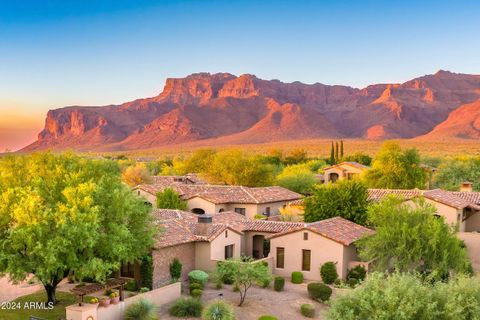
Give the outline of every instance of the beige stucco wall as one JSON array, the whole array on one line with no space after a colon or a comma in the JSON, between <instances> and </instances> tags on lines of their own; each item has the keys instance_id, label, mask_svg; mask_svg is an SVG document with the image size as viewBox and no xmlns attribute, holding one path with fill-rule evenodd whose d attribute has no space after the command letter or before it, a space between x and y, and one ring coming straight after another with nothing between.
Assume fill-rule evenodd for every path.
<instances>
[{"instance_id":1,"label":"beige stucco wall","mask_svg":"<svg viewBox=\"0 0 480 320\"><path fill-rule=\"evenodd\" d=\"M225 237L225 232L223 232L216 238L211 242L211 250L210 259L212 260L219 261L224 260L225 254L225 246L234 245L234 258L239 258L241 253L241 248L242 236L239 234L229 229L228 228L227 237Z\"/></svg>"},{"instance_id":2,"label":"beige stucco wall","mask_svg":"<svg viewBox=\"0 0 480 320\"><path fill-rule=\"evenodd\" d=\"M153 287L157 288L163 285L170 283L171 279L169 268L170 263L176 258L182 263L182 280L186 280L188 273L195 268L195 244L193 243L184 244L158 249L152 251L153 265L154 268L153 273Z\"/></svg>"},{"instance_id":3,"label":"beige stucco wall","mask_svg":"<svg viewBox=\"0 0 480 320\"><path fill-rule=\"evenodd\" d=\"M357 252L357 248L352 244L349 246L343 246L343 253L342 274L342 278L346 278L346 277L348 273L349 266L353 261L357 261L359 260Z\"/></svg>"},{"instance_id":4,"label":"beige stucco wall","mask_svg":"<svg viewBox=\"0 0 480 320\"><path fill-rule=\"evenodd\" d=\"M208 201L202 198L198 197L194 197L188 200L187 201L187 211L191 211L195 208L199 208L204 210L206 214L213 214L217 213L215 204Z\"/></svg>"},{"instance_id":5,"label":"beige stucco wall","mask_svg":"<svg viewBox=\"0 0 480 320\"><path fill-rule=\"evenodd\" d=\"M268 236L272 235L272 233L260 232L246 231L248 232L244 232L245 252L244 250L243 255L250 256L252 256L254 248L253 243L253 237L256 235L262 235L266 238ZM262 248L258 248L262 250L263 250L263 245L262 243Z\"/></svg>"},{"instance_id":6,"label":"beige stucco wall","mask_svg":"<svg viewBox=\"0 0 480 320\"><path fill-rule=\"evenodd\" d=\"M429 199L425 199L426 202L431 204L435 206L437 210L437 214L444 217L446 223L454 227L458 225L458 231L462 232L465 231L465 222L462 222L462 218L463 210L461 209L457 209ZM460 220L458 220L458 215L460 215Z\"/></svg>"},{"instance_id":7,"label":"beige stucco wall","mask_svg":"<svg viewBox=\"0 0 480 320\"><path fill-rule=\"evenodd\" d=\"M474 212L465 222L465 231L468 232L476 231L480 231L480 211L474 211Z\"/></svg>"},{"instance_id":8,"label":"beige stucco wall","mask_svg":"<svg viewBox=\"0 0 480 320\"><path fill-rule=\"evenodd\" d=\"M270 256L273 257L273 273L287 277L290 277L293 271L301 271L304 275L304 279L315 280L320 280L320 268L325 262L332 261L336 263L337 272L341 278L345 278L349 261L345 260L353 258L353 254L350 250L344 254L344 246L339 243L312 232L301 230L296 232L273 238L270 241ZM302 271L302 249L311 250L311 271ZM276 247L281 247L285 248L284 269L276 268ZM303 240L304 231L308 233L308 240Z\"/></svg>"},{"instance_id":9,"label":"beige stucco wall","mask_svg":"<svg viewBox=\"0 0 480 320\"><path fill-rule=\"evenodd\" d=\"M342 180L347 178L349 173L352 174L358 175L362 174L364 170L354 167L347 165L340 167L335 167L327 169L324 172L324 180L326 184L330 181L328 176L332 173L336 173L340 176L338 180Z\"/></svg>"},{"instance_id":10,"label":"beige stucco wall","mask_svg":"<svg viewBox=\"0 0 480 320\"><path fill-rule=\"evenodd\" d=\"M133 189L132 192L137 196L145 198L147 201L151 203L154 208L156 207L156 196L144 191L145 190L137 189Z\"/></svg>"},{"instance_id":11,"label":"beige stucco wall","mask_svg":"<svg viewBox=\"0 0 480 320\"><path fill-rule=\"evenodd\" d=\"M208 271L213 271L215 268L215 262L212 261L210 257L210 243L208 242L196 242L195 245L195 269L198 269Z\"/></svg>"}]
</instances>

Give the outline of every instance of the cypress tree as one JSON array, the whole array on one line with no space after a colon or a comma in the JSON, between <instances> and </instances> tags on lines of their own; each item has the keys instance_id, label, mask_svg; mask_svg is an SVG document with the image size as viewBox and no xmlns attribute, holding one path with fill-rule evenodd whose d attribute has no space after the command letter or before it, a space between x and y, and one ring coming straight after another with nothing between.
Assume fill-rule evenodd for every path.
<instances>
[{"instance_id":1,"label":"cypress tree","mask_svg":"<svg viewBox=\"0 0 480 320\"><path fill-rule=\"evenodd\" d=\"M344 154L344 147L343 140L341 140L340 143L340 156L343 160Z\"/></svg>"},{"instance_id":2,"label":"cypress tree","mask_svg":"<svg viewBox=\"0 0 480 320\"><path fill-rule=\"evenodd\" d=\"M335 164L334 149L334 145L332 140L331 145L330 159L330 163L331 165Z\"/></svg>"},{"instance_id":3,"label":"cypress tree","mask_svg":"<svg viewBox=\"0 0 480 320\"><path fill-rule=\"evenodd\" d=\"M339 147L338 140L335 144L335 163L338 163L339 161Z\"/></svg>"}]
</instances>

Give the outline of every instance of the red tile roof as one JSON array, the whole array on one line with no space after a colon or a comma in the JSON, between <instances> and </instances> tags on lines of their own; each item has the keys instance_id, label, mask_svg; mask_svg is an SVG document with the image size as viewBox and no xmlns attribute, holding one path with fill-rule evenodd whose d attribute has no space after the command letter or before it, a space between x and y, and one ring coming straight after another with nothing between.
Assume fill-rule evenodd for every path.
<instances>
[{"instance_id":1,"label":"red tile roof","mask_svg":"<svg viewBox=\"0 0 480 320\"><path fill-rule=\"evenodd\" d=\"M278 233L271 236L268 238L270 239L282 236L291 233L303 230L308 230L347 246L367 235L373 234L374 231L350 221L340 217L334 217L332 218L312 223L303 224L299 227L288 231Z\"/></svg>"},{"instance_id":2,"label":"red tile roof","mask_svg":"<svg viewBox=\"0 0 480 320\"><path fill-rule=\"evenodd\" d=\"M438 189L433 190L424 191L423 195L424 197L457 209L463 209L469 207L480 210L480 206L470 202L456 195L451 192Z\"/></svg>"},{"instance_id":3,"label":"red tile roof","mask_svg":"<svg viewBox=\"0 0 480 320\"><path fill-rule=\"evenodd\" d=\"M350 162L346 161L344 162L327 167L322 170L326 170L332 168L339 167L341 168L345 166L350 166L361 170L368 169L369 167L359 163L355 162Z\"/></svg>"},{"instance_id":4,"label":"red tile roof","mask_svg":"<svg viewBox=\"0 0 480 320\"><path fill-rule=\"evenodd\" d=\"M406 200L409 200L416 197L420 196L422 193L422 191L418 189L369 189L368 192L368 200L371 201L380 201L390 195L395 195L401 197Z\"/></svg>"},{"instance_id":5,"label":"red tile roof","mask_svg":"<svg viewBox=\"0 0 480 320\"><path fill-rule=\"evenodd\" d=\"M196 197L200 197L216 204L232 203L255 204L267 203L296 200L302 198L302 195L278 186L250 188L241 186L213 185L180 184L170 183L162 183L160 184L146 184L135 187L154 195L169 187L174 189L185 199L190 199Z\"/></svg>"}]
</instances>

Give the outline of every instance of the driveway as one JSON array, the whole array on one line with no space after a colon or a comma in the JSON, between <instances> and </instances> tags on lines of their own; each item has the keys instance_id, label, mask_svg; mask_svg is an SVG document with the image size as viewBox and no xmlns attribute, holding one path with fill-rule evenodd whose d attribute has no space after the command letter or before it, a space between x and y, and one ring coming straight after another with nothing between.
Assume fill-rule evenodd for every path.
<instances>
[{"instance_id":1,"label":"driveway","mask_svg":"<svg viewBox=\"0 0 480 320\"><path fill-rule=\"evenodd\" d=\"M223 289L217 290L212 287L212 284L208 283L204 291L202 298L205 305L211 300L219 297L219 294L223 294L223 299L232 305L235 311L237 320L256 320L262 315L275 315L279 320L302 319L303 317L300 313L300 308L301 304L308 303L314 305L316 310L316 315L315 319L324 319L322 315L328 307L323 304L314 301L309 298L307 292L307 284L293 284L286 281L284 291L280 292L274 291L272 285L268 288L253 287L248 290L246 299L242 307L238 307L239 297L239 293L233 292L231 285L225 285ZM162 307L160 311L160 319L177 319L179 318L168 316L168 309L171 304ZM199 318L190 318L194 320Z\"/></svg>"},{"instance_id":2,"label":"driveway","mask_svg":"<svg viewBox=\"0 0 480 320\"><path fill-rule=\"evenodd\" d=\"M26 281L21 282L17 284L14 284L8 280L8 277L2 277L0 280L0 302L5 302L10 301L24 295L30 294L43 289L43 286L37 282L30 284Z\"/></svg>"},{"instance_id":3,"label":"driveway","mask_svg":"<svg viewBox=\"0 0 480 320\"><path fill-rule=\"evenodd\" d=\"M470 259L472 263L473 268L476 273L480 273L480 233L472 232L459 232L458 237L463 240L467 248Z\"/></svg>"}]
</instances>

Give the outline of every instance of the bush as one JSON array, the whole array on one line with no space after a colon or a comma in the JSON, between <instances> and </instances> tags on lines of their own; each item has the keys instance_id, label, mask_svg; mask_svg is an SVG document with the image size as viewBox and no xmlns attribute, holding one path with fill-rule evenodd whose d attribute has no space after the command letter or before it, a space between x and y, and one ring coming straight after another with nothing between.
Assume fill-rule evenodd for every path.
<instances>
[{"instance_id":1,"label":"bush","mask_svg":"<svg viewBox=\"0 0 480 320\"><path fill-rule=\"evenodd\" d=\"M257 284L263 288L267 288L270 284L271 282L271 278L267 278L269 279L264 279L263 281L259 281Z\"/></svg>"},{"instance_id":2,"label":"bush","mask_svg":"<svg viewBox=\"0 0 480 320\"><path fill-rule=\"evenodd\" d=\"M182 317L200 317L203 309L202 303L199 299L188 297L186 298L181 298L175 301L168 311L171 316Z\"/></svg>"},{"instance_id":3,"label":"bush","mask_svg":"<svg viewBox=\"0 0 480 320\"><path fill-rule=\"evenodd\" d=\"M169 268L171 277L174 282L178 281L180 279L182 270L182 263L176 258L175 257L169 266Z\"/></svg>"},{"instance_id":4,"label":"bush","mask_svg":"<svg viewBox=\"0 0 480 320\"><path fill-rule=\"evenodd\" d=\"M300 308L301 314L306 317L311 318L313 318L315 315L315 309L313 305L309 304L302 304Z\"/></svg>"},{"instance_id":5,"label":"bush","mask_svg":"<svg viewBox=\"0 0 480 320\"><path fill-rule=\"evenodd\" d=\"M330 297L332 293L332 289L328 286L324 284L312 282L313 283L309 283L307 287L309 296L314 300L323 302L329 300Z\"/></svg>"},{"instance_id":6,"label":"bush","mask_svg":"<svg viewBox=\"0 0 480 320\"><path fill-rule=\"evenodd\" d=\"M355 278L351 277L347 280L347 282L348 286L352 287L352 288L356 286L359 282L359 280Z\"/></svg>"},{"instance_id":7,"label":"bush","mask_svg":"<svg viewBox=\"0 0 480 320\"><path fill-rule=\"evenodd\" d=\"M191 296L195 298L200 298L202 296L203 292L203 290L201 289L195 289L191 291Z\"/></svg>"},{"instance_id":8,"label":"bush","mask_svg":"<svg viewBox=\"0 0 480 320\"><path fill-rule=\"evenodd\" d=\"M207 282L209 277L207 273L203 271L199 270L194 270L190 272L189 271L188 276L190 283L198 283L202 285L203 287Z\"/></svg>"},{"instance_id":9,"label":"bush","mask_svg":"<svg viewBox=\"0 0 480 320\"><path fill-rule=\"evenodd\" d=\"M262 315L262 316L257 319L260 320L278 320L278 318L274 316L270 315Z\"/></svg>"},{"instance_id":10,"label":"bush","mask_svg":"<svg viewBox=\"0 0 480 320\"><path fill-rule=\"evenodd\" d=\"M137 291L138 288L137 283L135 280L130 280L124 285L124 289L128 291Z\"/></svg>"},{"instance_id":11,"label":"bush","mask_svg":"<svg viewBox=\"0 0 480 320\"><path fill-rule=\"evenodd\" d=\"M334 262L325 262L327 263L323 264L320 270L320 274L323 282L326 284L333 284L338 277L337 271L336 270L336 266Z\"/></svg>"},{"instance_id":12,"label":"bush","mask_svg":"<svg viewBox=\"0 0 480 320\"><path fill-rule=\"evenodd\" d=\"M359 281L364 281L366 276L367 271L366 270L362 265L358 265L348 271L347 276L347 280L351 278L354 278Z\"/></svg>"},{"instance_id":13,"label":"bush","mask_svg":"<svg viewBox=\"0 0 480 320\"><path fill-rule=\"evenodd\" d=\"M221 300L215 300L207 306L202 313L202 320L235 320L235 314L233 309L230 305L225 302Z\"/></svg>"},{"instance_id":14,"label":"bush","mask_svg":"<svg viewBox=\"0 0 480 320\"><path fill-rule=\"evenodd\" d=\"M304 273L296 271L298 272L292 272L291 277L291 282L295 284L298 284L303 283L303 274Z\"/></svg>"},{"instance_id":15,"label":"bush","mask_svg":"<svg viewBox=\"0 0 480 320\"><path fill-rule=\"evenodd\" d=\"M231 285L234 281L234 271L231 264L227 262L218 261L217 266L217 273L221 274L220 280L225 284Z\"/></svg>"},{"instance_id":16,"label":"bush","mask_svg":"<svg viewBox=\"0 0 480 320\"><path fill-rule=\"evenodd\" d=\"M240 290L239 286L236 284L235 283L232 289L233 292L239 292Z\"/></svg>"},{"instance_id":17,"label":"bush","mask_svg":"<svg viewBox=\"0 0 480 320\"><path fill-rule=\"evenodd\" d=\"M154 304L144 299L140 299L140 300L127 307L125 311L124 318L126 320L154 320L158 319L157 309Z\"/></svg>"},{"instance_id":18,"label":"bush","mask_svg":"<svg viewBox=\"0 0 480 320\"><path fill-rule=\"evenodd\" d=\"M149 288L150 290L153 289L153 259L151 254L147 254L142 258L140 266L141 281L140 286Z\"/></svg>"},{"instance_id":19,"label":"bush","mask_svg":"<svg viewBox=\"0 0 480 320\"><path fill-rule=\"evenodd\" d=\"M148 292L151 290L147 287L143 287L141 288L140 288L139 292L142 293Z\"/></svg>"},{"instance_id":20,"label":"bush","mask_svg":"<svg viewBox=\"0 0 480 320\"><path fill-rule=\"evenodd\" d=\"M203 288L202 284L194 282L190 284L189 289L190 293L194 290L198 289L202 290Z\"/></svg>"},{"instance_id":21,"label":"bush","mask_svg":"<svg viewBox=\"0 0 480 320\"><path fill-rule=\"evenodd\" d=\"M284 288L285 283L285 279L282 277L278 276L274 278L274 287L275 291L282 291Z\"/></svg>"}]
</instances>

